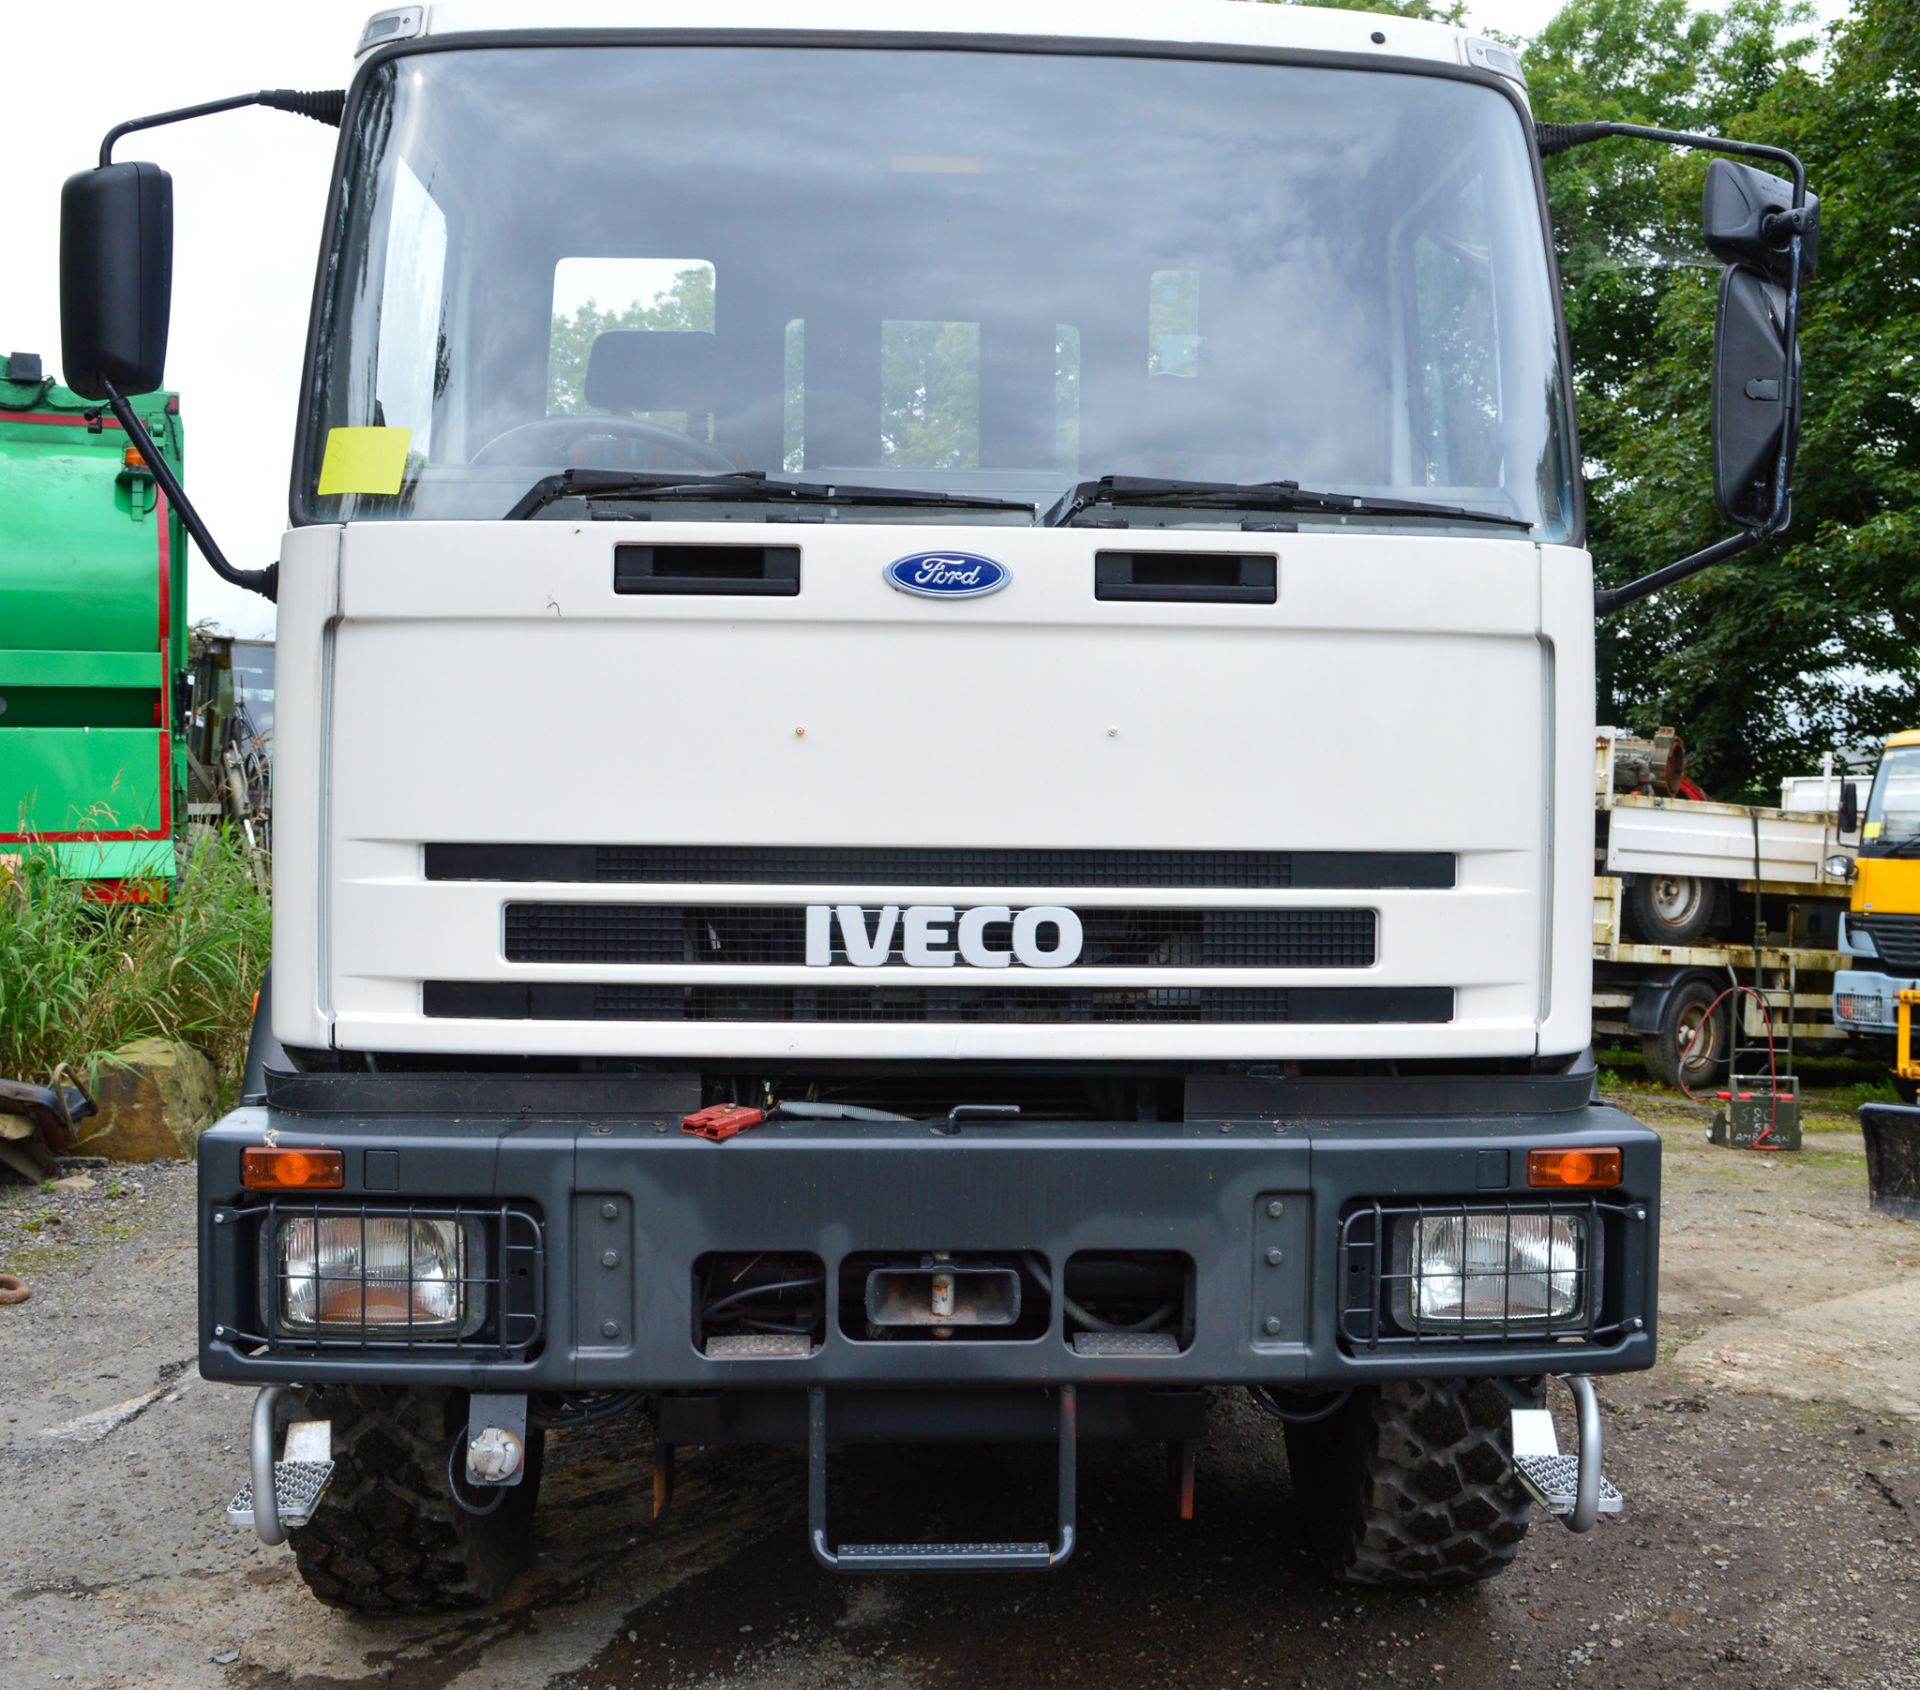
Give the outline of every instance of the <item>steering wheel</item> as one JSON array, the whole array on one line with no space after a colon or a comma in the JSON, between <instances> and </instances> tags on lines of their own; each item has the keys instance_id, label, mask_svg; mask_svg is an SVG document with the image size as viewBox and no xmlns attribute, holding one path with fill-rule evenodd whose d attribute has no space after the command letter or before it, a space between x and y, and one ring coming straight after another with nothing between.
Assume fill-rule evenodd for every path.
<instances>
[{"instance_id":1,"label":"steering wheel","mask_svg":"<svg viewBox=\"0 0 1920 1690\"><path fill-rule=\"evenodd\" d=\"M548 461L569 455L576 447L591 440L610 436L637 440L678 455L682 464L668 464L667 469L683 467L703 472L735 472L739 466L719 448L663 425L617 416L552 416L517 425L493 438L472 455L472 464L522 463ZM629 466L615 464L605 467L622 468Z\"/></svg>"}]
</instances>

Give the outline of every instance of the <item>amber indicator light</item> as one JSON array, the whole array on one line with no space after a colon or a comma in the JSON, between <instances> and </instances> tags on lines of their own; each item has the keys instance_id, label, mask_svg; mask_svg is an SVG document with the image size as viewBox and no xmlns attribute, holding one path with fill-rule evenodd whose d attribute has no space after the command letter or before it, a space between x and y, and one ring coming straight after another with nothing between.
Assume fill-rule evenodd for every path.
<instances>
[{"instance_id":1,"label":"amber indicator light","mask_svg":"<svg viewBox=\"0 0 1920 1690\"><path fill-rule=\"evenodd\" d=\"M344 1160L342 1151L331 1149L300 1149L280 1147L250 1147L243 1150L242 1183L248 1189L283 1190L338 1189L344 1185Z\"/></svg>"},{"instance_id":2,"label":"amber indicator light","mask_svg":"<svg viewBox=\"0 0 1920 1690\"><path fill-rule=\"evenodd\" d=\"M1527 1159L1527 1182L1530 1187L1570 1188L1614 1187L1621 1182L1621 1154L1618 1148L1587 1148L1583 1149L1531 1149Z\"/></svg>"}]
</instances>

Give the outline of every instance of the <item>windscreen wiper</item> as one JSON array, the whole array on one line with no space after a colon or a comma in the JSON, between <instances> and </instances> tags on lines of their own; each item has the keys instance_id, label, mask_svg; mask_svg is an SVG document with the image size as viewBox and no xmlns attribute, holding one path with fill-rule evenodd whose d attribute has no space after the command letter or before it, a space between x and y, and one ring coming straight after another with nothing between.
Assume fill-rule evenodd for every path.
<instances>
[{"instance_id":1,"label":"windscreen wiper","mask_svg":"<svg viewBox=\"0 0 1920 1690\"><path fill-rule=\"evenodd\" d=\"M532 486L506 514L504 520L524 520L554 502L573 497L625 500L694 501L962 508L1036 512L1034 504L1001 498L915 489L895 489L769 480L765 471L648 473L576 468L545 477Z\"/></svg>"},{"instance_id":2,"label":"windscreen wiper","mask_svg":"<svg viewBox=\"0 0 1920 1690\"><path fill-rule=\"evenodd\" d=\"M1197 509L1306 511L1359 516L1422 516L1531 530L1530 519L1421 501L1313 491L1287 479L1256 483L1224 483L1111 475L1077 485L1048 512L1042 526L1067 526L1084 510L1099 504L1183 506Z\"/></svg>"}]
</instances>

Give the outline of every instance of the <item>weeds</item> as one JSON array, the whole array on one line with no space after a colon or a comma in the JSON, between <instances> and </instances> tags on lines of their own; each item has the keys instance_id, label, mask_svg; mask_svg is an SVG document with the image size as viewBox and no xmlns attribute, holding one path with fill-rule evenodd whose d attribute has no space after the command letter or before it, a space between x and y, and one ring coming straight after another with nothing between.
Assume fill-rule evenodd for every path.
<instances>
[{"instance_id":1,"label":"weeds","mask_svg":"<svg viewBox=\"0 0 1920 1690\"><path fill-rule=\"evenodd\" d=\"M105 1054L139 1037L180 1039L210 1050L229 1076L238 1071L251 1018L251 1002L270 953L270 903L242 849L223 834L208 834L194 842L164 902L101 904L86 897L84 882L60 880L35 858L0 891L0 1074L45 1082L62 1061L95 1075Z\"/></svg>"}]
</instances>

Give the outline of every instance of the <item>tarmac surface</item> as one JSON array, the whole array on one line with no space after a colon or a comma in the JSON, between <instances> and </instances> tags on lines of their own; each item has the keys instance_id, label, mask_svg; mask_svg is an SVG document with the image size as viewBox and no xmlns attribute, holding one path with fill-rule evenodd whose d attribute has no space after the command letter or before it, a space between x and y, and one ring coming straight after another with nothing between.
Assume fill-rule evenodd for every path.
<instances>
[{"instance_id":1,"label":"tarmac surface","mask_svg":"<svg viewBox=\"0 0 1920 1690\"><path fill-rule=\"evenodd\" d=\"M1514 1568L1490 1584L1426 1597L1335 1588L1313 1571L1297 1528L1279 1428L1241 1396L1222 1394L1200 1460L1196 1519L1175 1520L1158 1449L1088 1445L1081 1456L1081 1549L1053 1576L844 1579L817 1569L805 1544L805 1462L797 1450L683 1452L673 1508L653 1522L645 1436L626 1424L552 1438L531 1566L498 1614L374 1621L334 1614L308 1598L288 1555L224 1524L224 1504L243 1478L248 1393L196 1377L191 1169L160 1165L90 1191L0 1200L0 1268L31 1280L30 1301L0 1310L0 1685L307 1687L650 1686L862 1690L972 1690L1068 1683L1108 1690L1319 1685L1836 1685L1920 1690L1920 1227L1869 1214L1858 1134L1819 1132L1798 1158L1709 1149L1689 1105L1625 1097L1667 1136L1660 1367L1602 1383L1610 1475L1627 1495L1626 1512L1579 1539L1540 1516ZM1037 1535L1051 1507L1048 1449L856 1450L836 1459L835 1511L866 1508L915 1535Z\"/></svg>"}]
</instances>

